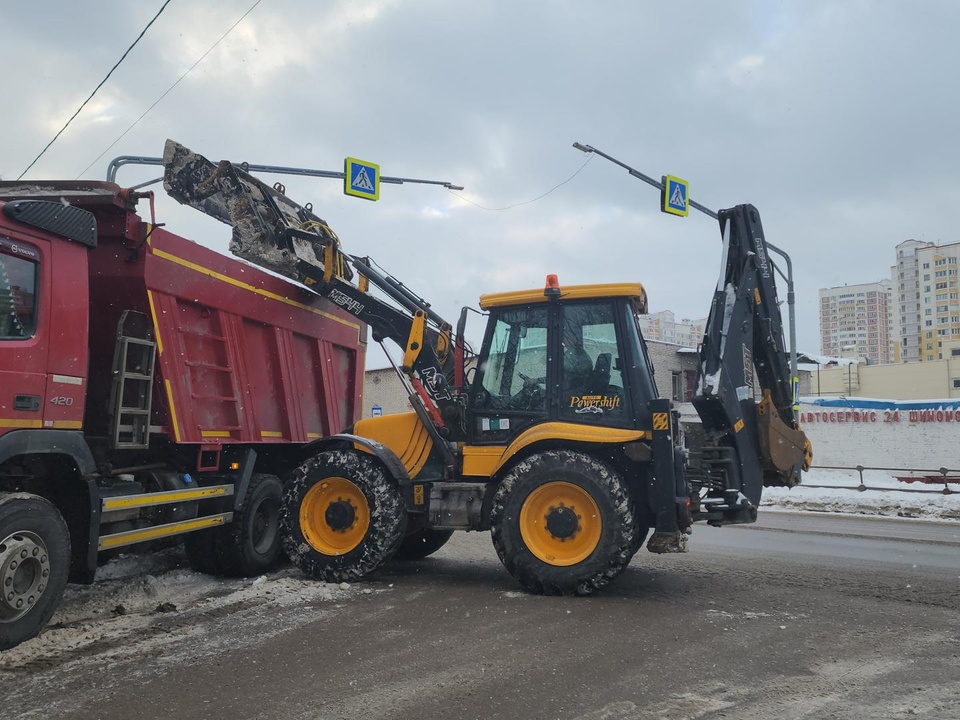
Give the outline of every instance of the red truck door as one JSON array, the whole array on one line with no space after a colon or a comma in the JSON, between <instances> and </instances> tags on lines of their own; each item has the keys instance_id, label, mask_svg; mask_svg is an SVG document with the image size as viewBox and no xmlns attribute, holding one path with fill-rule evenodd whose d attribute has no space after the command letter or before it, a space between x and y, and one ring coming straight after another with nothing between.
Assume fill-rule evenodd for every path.
<instances>
[{"instance_id":1,"label":"red truck door","mask_svg":"<svg viewBox=\"0 0 960 720\"><path fill-rule=\"evenodd\" d=\"M47 264L50 247L49 242L28 242L0 234L0 434L13 429L43 427L43 415L46 403L48 336L39 320L41 310L49 307L49 288Z\"/></svg>"},{"instance_id":2,"label":"red truck door","mask_svg":"<svg viewBox=\"0 0 960 720\"><path fill-rule=\"evenodd\" d=\"M0 229L0 434L16 429L81 429L85 403L88 327L87 248L76 243L59 240L46 240L32 234L23 236Z\"/></svg>"}]
</instances>

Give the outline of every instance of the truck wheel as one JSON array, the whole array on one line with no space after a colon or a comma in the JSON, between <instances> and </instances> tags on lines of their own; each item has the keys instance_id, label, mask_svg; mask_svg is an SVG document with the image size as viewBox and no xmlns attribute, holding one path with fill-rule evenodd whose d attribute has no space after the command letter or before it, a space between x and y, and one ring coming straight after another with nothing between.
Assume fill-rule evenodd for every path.
<instances>
[{"instance_id":1,"label":"truck wheel","mask_svg":"<svg viewBox=\"0 0 960 720\"><path fill-rule=\"evenodd\" d=\"M48 622L60 601L68 578L70 557L70 538L66 524L56 507L44 498L26 493L0 493L0 602L0 650L8 649L37 635Z\"/></svg>"},{"instance_id":2,"label":"truck wheel","mask_svg":"<svg viewBox=\"0 0 960 720\"><path fill-rule=\"evenodd\" d=\"M321 453L303 463L285 485L281 513L282 542L291 561L312 578L333 582L358 580L375 570L394 555L405 535L406 513L399 487L372 456L354 451L335 450Z\"/></svg>"},{"instance_id":3,"label":"truck wheel","mask_svg":"<svg viewBox=\"0 0 960 720\"><path fill-rule=\"evenodd\" d=\"M491 534L494 546L505 568L529 591L550 595L587 595L599 590L622 572L634 554L638 529L626 486L617 472L606 464L588 455L566 450L537 453L517 464L504 478L494 497L491 516Z\"/></svg>"},{"instance_id":4,"label":"truck wheel","mask_svg":"<svg viewBox=\"0 0 960 720\"><path fill-rule=\"evenodd\" d=\"M260 575L272 569L276 563L281 549L279 522L282 486L278 477L267 474L253 474L248 486L242 510L234 515L233 521L226 525L192 533L185 536L184 543L188 560L192 569L206 574L235 577L247 577Z\"/></svg>"},{"instance_id":5,"label":"truck wheel","mask_svg":"<svg viewBox=\"0 0 960 720\"><path fill-rule=\"evenodd\" d=\"M414 561L424 559L441 549L452 536L455 530L441 530L429 528L423 528L406 536L395 554L393 559L404 561Z\"/></svg>"}]
</instances>

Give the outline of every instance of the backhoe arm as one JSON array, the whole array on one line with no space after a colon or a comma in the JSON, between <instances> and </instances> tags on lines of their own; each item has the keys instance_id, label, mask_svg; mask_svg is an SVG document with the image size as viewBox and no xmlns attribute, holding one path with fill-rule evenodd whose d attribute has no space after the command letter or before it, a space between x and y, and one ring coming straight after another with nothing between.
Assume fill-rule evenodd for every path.
<instances>
[{"instance_id":1,"label":"backhoe arm","mask_svg":"<svg viewBox=\"0 0 960 720\"><path fill-rule=\"evenodd\" d=\"M718 214L723 240L723 257L720 277L710 311L701 348L696 392L693 401L707 432L707 441L698 460L703 473L699 480L707 489L706 509L730 522L749 522L759 503L763 485L798 485L801 471L810 466L810 445L797 422L793 406L792 379L785 348L783 327L772 264L757 209L751 205L740 205Z\"/></svg>"}]
</instances>

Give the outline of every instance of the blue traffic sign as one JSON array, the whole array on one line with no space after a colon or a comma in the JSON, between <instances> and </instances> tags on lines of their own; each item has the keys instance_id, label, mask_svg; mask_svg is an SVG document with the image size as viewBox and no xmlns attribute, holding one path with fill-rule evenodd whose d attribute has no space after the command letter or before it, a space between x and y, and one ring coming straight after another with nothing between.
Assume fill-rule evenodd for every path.
<instances>
[{"instance_id":1,"label":"blue traffic sign","mask_svg":"<svg viewBox=\"0 0 960 720\"><path fill-rule=\"evenodd\" d=\"M661 194L662 200L662 211L666 213L681 216L687 216L689 213L689 183L686 181L677 177L668 175L663 177L663 184L664 188Z\"/></svg>"},{"instance_id":2,"label":"blue traffic sign","mask_svg":"<svg viewBox=\"0 0 960 720\"><path fill-rule=\"evenodd\" d=\"M344 163L344 194L375 201L379 199L380 183L380 165L354 158L346 157Z\"/></svg>"}]
</instances>

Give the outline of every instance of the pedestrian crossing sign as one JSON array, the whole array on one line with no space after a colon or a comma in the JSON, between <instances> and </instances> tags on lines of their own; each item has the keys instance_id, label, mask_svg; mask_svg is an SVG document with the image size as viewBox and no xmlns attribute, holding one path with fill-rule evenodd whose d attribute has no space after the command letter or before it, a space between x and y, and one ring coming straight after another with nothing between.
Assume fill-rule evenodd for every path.
<instances>
[{"instance_id":1,"label":"pedestrian crossing sign","mask_svg":"<svg viewBox=\"0 0 960 720\"><path fill-rule=\"evenodd\" d=\"M689 213L689 183L686 181L677 177L665 175L662 180L663 188L661 192L661 197L662 203L661 208L663 212L679 216L687 216Z\"/></svg>"},{"instance_id":2,"label":"pedestrian crossing sign","mask_svg":"<svg viewBox=\"0 0 960 720\"><path fill-rule=\"evenodd\" d=\"M346 157L344 163L344 194L375 201L379 199L380 181L380 165L354 158Z\"/></svg>"}]
</instances>

